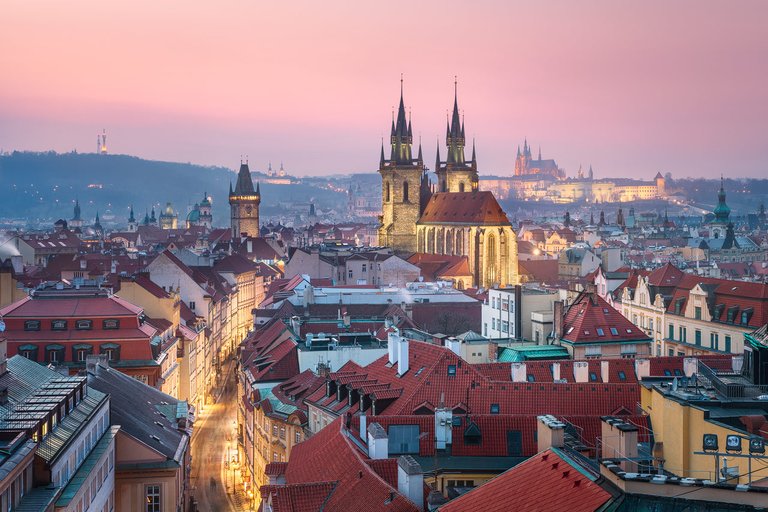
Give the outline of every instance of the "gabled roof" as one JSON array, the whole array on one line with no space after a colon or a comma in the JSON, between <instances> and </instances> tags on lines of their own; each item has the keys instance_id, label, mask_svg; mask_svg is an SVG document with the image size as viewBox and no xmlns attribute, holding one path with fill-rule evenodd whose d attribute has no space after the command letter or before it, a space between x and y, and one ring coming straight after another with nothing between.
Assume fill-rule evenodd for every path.
<instances>
[{"instance_id":1,"label":"gabled roof","mask_svg":"<svg viewBox=\"0 0 768 512\"><path fill-rule=\"evenodd\" d=\"M188 432L179 430L177 420L181 419L186 420L187 410L186 403L162 392L114 369L97 364L94 369L88 372L88 386L110 395L110 409L112 422L121 426L121 431L166 457L167 460L182 464L184 460L183 455L189 440Z\"/></svg>"},{"instance_id":2,"label":"gabled roof","mask_svg":"<svg viewBox=\"0 0 768 512\"><path fill-rule=\"evenodd\" d=\"M441 507L441 512L505 512L511 510L560 510L566 508L571 512L592 512L599 509L613 497L595 482L596 478L575 465L570 458L557 449L548 449Z\"/></svg>"},{"instance_id":3,"label":"gabled roof","mask_svg":"<svg viewBox=\"0 0 768 512\"><path fill-rule=\"evenodd\" d=\"M415 512L419 509L385 480L365 462L369 459L352 442L340 418L339 418L316 434L293 448L285 475L287 485L327 482L336 482L336 488L330 495L322 510L330 512L345 512L349 511L366 512Z\"/></svg>"},{"instance_id":4,"label":"gabled roof","mask_svg":"<svg viewBox=\"0 0 768 512\"><path fill-rule=\"evenodd\" d=\"M453 223L477 225L510 225L509 220L491 192L485 191L473 191L471 192L450 192L433 194L426 206L418 222L419 224L440 223Z\"/></svg>"},{"instance_id":5,"label":"gabled roof","mask_svg":"<svg viewBox=\"0 0 768 512\"><path fill-rule=\"evenodd\" d=\"M596 293L582 293L569 308L564 320L562 340L572 343L603 343L629 341L650 342L651 340L642 330L631 322L609 304Z\"/></svg>"}]
</instances>

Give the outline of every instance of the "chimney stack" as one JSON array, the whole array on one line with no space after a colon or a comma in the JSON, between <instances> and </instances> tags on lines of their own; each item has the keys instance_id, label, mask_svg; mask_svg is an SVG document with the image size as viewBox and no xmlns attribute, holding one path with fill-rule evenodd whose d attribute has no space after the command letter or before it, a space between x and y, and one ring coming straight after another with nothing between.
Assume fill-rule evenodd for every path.
<instances>
[{"instance_id":1,"label":"chimney stack","mask_svg":"<svg viewBox=\"0 0 768 512\"><path fill-rule=\"evenodd\" d=\"M610 416L601 416L602 424L601 432L602 446L602 459L636 459L638 456L638 430L637 426L627 423L618 418ZM625 472L637 472L637 463L631 460L621 460L619 464Z\"/></svg>"},{"instance_id":2,"label":"chimney stack","mask_svg":"<svg viewBox=\"0 0 768 512\"><path fill-rule=\"evenodd\" d=\"M511 365L511 377L513 382L527 382L527 368L525 362L512 362Z\"/></svg>"},{"instance_id":3,"label":"chimney stack","mask_svg":"<svg viewBox=\"0 0 768 512\"><path fill-rule=\"evenodd\" d=\"M650 359L635 359L635 371L637 379L640 380L643 378L650 376Z\"/></svg>"},{"instance_id":4,"label":"chimney stack","mask_svg":"<svg viewBox=\"0 0 768 512\"><path fill-rule=\"evenodd\" d=\"M553 362L551 367L552 371L553 379L554 382L561 380L561 370L560 363L558 362Z\"/></svg>"},{"instance_id":5,"label":"chimney stack","mask_svg":"<svg viewBox=\"0 0 768 512\"><path fill-rule=\"evenodd\" d=\"M600 361L601 367L601 375L602 381L607 384L610 380L610 362L607 360L602 360Z\"/></svg>"},{"instance_id":6,"label":"chimney stack","mask_svg":"<svg viewBox=\"0 0 768 512\"><path fill-rule=\"evenodd\" d=\"M551 415L537 416L537 451L540 452L552 448L560 448L564 447L565 424L561 422Z\"/></svg>"},{"instance_id":7,"label":"chimney stack","mask_svg":"<svg viewBox=\"0 0 768 512\"><path fill-rule=\"evenodd\" d=\"M411 455L403 455L398 458L398 491L412 502L420 511L423 510L424 497L423 492L424 484L423 471L419 463Z\"/></svg>"},{"instance_id":8,"label":"chimney stack","mask_svg":"<svg viewBox=\"0 0 768 512\"><path fill-rule=\"evenodd\" d=\"M553 332L556 339L561 339L563 334L563 327L565 312L564 305L564 301L555 301L553 304Z\"/></svg>"},{"instance_id":9,"label":"chimney stack","mask_svg":"<svg viewBox=\"0 0 768 512\"><path fill-rule=\"evenodd\" d=\"M371 423L367 429L368 453L369 458L374 459L387 459L389 455L388 450L388 437L387 433L379 423Z\"/></svg>"},{"instance_id":10,"label":"chimney stack","mask_svg":"<svg viewBox=\"0 0 768 512\"><path fill-rule=\"evenodd\" d=\"M585 383L589 381L589 367L588 362L584 361L575 361L573 365L574 378L575 382L580 383Z\"/></svg>"},{"instance_id":11,"label":"chimney stack","mask_svg":"<svg viewBox=\"0 0 768 512\"><path fill-rule=\"evenodd\" d=\"M409 369L409 343L407 339L401 336L398 336L399 340L398 345L398 375L401 376L405 374Z\"/></svg>"},{"instance_id":12,"label":"chimney stack","mask_svg":"<svg viewBox=\"0 0 768 512\"><path fill-rule=\"evenodd\" d=\"M396 330L393 332L388 332L388 363L392 368L398 361L398 357L399 353L398 349L399 339L399 335Z\"/></svg>"}]
</instances>

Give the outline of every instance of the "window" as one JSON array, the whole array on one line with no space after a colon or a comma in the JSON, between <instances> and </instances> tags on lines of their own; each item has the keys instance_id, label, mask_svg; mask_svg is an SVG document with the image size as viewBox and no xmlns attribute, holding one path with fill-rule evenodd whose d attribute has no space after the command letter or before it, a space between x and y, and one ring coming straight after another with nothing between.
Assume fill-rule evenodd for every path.
<instances>
[{"instance_id":1,"label":"window","mask_svg":"<svg viewBox=\"0 0 768 512\"><path fill-rule=\"evenodd\" d=\"M711 333L710 336L710 347L716 350L719 350L719 334L715 333Z\"/></svg>"},{"instance_id":2,"label":"window","mask_svg":"<svg viewBox=\"0 0 768 512\"><path fill-rule=\"evenodd\" d=\"M526 378L528 382L535 382L535 375L533 374L527 374Z\"/></svg>"},{"instance_id":3,"label":"window","mask_svg":"<svg viewBox=\"0 0 768 512\"><path fill-rule=\"evenodd\" d=\"M654 325L654 320L653 318L649 318L648 327L650 331L653 331Z\"/></svg>"},{"instance_id":4,"label":"window","mask_svg":"<svg viewBox=\"0 0 768 512\"><path fill-rule=\"evenodd\" d=\"M679 330L679 339L682 343L687 341L687 328L680 325Z\"/></svg>"},{"instance_id":5,"label":"window","mask_svg":"<svg viewBox=\"0 0 768 512\"><path fill-rule=\"evenodd\" d=\"M674 338L674 326L671 322L669 325L668 339L673 340Z\"/></svg>"},{"instance_id":6,"label":"window","mask_svg":"<svg viewBox=\"0 0 768 512\"><path fill-rule=\"evenodd\" d=\"M590 382L597 382L597 374L594 372L589 372L589 378Z\"/></svg>"},{"instance_id":7,"label":"window","mask_svg":"<svg viewBox=\"0 0 768 512\"><path fill-rule=\"evenodd\" d=\"M154 484L156 485L147 485L145 488L146 501L146 505L145 512L161 512L161 496L160 485Z\"/></svg>"},{"instance_id":8,"label":"window","mask_svg":"<svg viewBox=\"0 0 768 512\"><path fill-rule=\"evenodd\" d=\"M596 333L597 331L598 336L604 336L604 330L601 328L596 328Z\"/></svg>"},{"instance_id":9,"label":"window","mask_svg":"<svg viewBox=\"0 0 768 512\"><path fill-rule=\"evenodd\" d=\"M724 339L724 351L730 353L731 351L731 337L732 336L726 335Z\"/></svg>"},{"instance_id":10,"label":"window","mask_svg":"<svg viewBox=\"0 0 768 512\"><path fill-rule=\"evenodd\" d=\"M280 429L280 439L283 439L284 441L286 434L286 430L284 426L281 426Z\"/></svg>"},{"instance_id":11,"label":"window","mask_svg":"<svg viewBox=\"0 0 768 512\"><path fill-rule=\"evenodd\" d=\"M117 319L107 319L103 320L102 326L104 330L115 330L119 329L119 320Z\"/></svg>"},{"instance_id":12,"label":"window","mask_svg":"<svg viewBox=\"0 0 768 512\"><path fill-rule=\"evenodd\" d=\"M696 306L694 312L694 318L698 320L702 319L701 318L702 307Z\"/></svg>"},{"instance_id":13,"label":"window","mask_svg":"<svg viewBox=\"0 0 768 512\"><path fill-rule=\"evenodd\" d=\"M621 381L626 381L626 376L625 372L620 370L619 372L618 370L618 376Z\"/></svg>"},{"instance_id":14,"label":"window","mask_svg":"<svg viewBox=\"0 0 768 512\"><path fill-rule=\"evenodd\" d=\"M614 336L618 336L618 331L615 327L611 327L610 330L611 334Z\"/></svg>"},{"instance_id":15,"label":"window","mask_svg":"<svg viewBox=\"0 0 768 512\"><path fill-rule=\"evenodd\" d=\"M637 353L637 344L626 344L621 346L621 354L622 358L634 358Z\"/></svg>"},{"instance_id":16,"label":"window","mask_svg":"<svg viewBox=\"0 0 768 512\"><path fill-rule=\"evenodd\" d=\"M194 301L190 301L189 304L189 309L193 310L193 312L196 308L196 303Z\"/></svg>"},{"instance_id":17,"label":"window","mask_svg":"<svg viewBox=\"0 0 768 512\"><path fill-rule=\"evenodd\" d=\"M696 331L695 329L695 343L697 346L701 346L701 331L697 329Z\"/></svg>"},{"instance_id":18,"label":"window","mask_svg":"<svg viewBox=\"0 0 768 512\"><path fill-rule=\"evenodd\" d=\"M353 270L350 269L348 272L348 278L353 278Z\"/></svg>"},{"instance_id":19,"label":"window","mask_svg":"<svg viewBox=\"0 0 768 512\"><path fill-rule=\"evenodd\" d=\"M363 263L362 266L362 273L367 273L367 264Z\"/></svg>"},{"instance_id":20,"label":"window","mask_svg":"<svg viewBox=\"0 0 768 512\"><path fill-rule=\"evenodd\" d=\"M495 330L496 330L496 319L494 318L492 318L492 329Z\"/></svg>"},{"instance_id":21,"label":"window","mask_svg":"<svg viewBox=\"0 0 768 512\"><path fill-rule=\"evenodd\" d=\"M51 323L51 330L56 331L63 331L67 330L67 321L62 319L60 320L52 320Z\"/></svg>"},{"instance_id":22,"label":"window","mask_svg":"<svg viewBox=\"0 0 768 512\"><path fill-rule=\"evenodd\" d=\"M502 321L502 332L508 333L509 331L509 323L506 321Z\"/></svg>"},{"instance_id":23,"label":"window","mask_svg":"<svg viewBox=\"0 0 768 512\"><path fill-rule=\"evenodd\" d=\"M500 408L499 404L495 404L495 403L490 405L490 414L499 414L500 412Z\"/></svg>"},{"instance_id":24,"label":"window","mask_svg":"<svg viewBox=\"0 0 768 512\"><path fill-rule=\"evenodd\" d=\"M295 435L294 443L297 444L301 442L301 432L297 431L296 430Z\"/></svg>"},{"instance_id":25,"label":"window","mask_svg":"<svg viewBox=\"0 0 768 512\"><path fill-rule=\"evenodd\" d=\"M450 376L454 376L456 375L457 367L456 365L448 365L447 372L448 375Z\"/></svg>"},{"instance_id":26,"label":"window","mask_svg":"<svg viewBox=\"0 0 768 512\"><path fill-rule=\"evenodd\" d=\"M408 202L409 200L409 185L407 181L403 181L403 202Z\"/></svg>"},{"instance_id":27,"label":"window","mask_svg":"<svg viewBox=\"0 0 768 512\"><path fill-rule=\"evenodd\" d=\"M278 435L278 425L275 423L273 423L272 426L272 435L275 437L279 436Z\"/></svg>"},{"instance_id":28,"label":"window","mask_svg":"<svg viewBox=\"0 0 768 512\"><path fill-rule=\"evenodd\" d=\"M46 345L46 362L51 363L57 363L65 361L64 354L65 347L61 345L56 344Z\"/></svg>"},{"instance_id":29,"label":"window","mask_svg":"<svg viewBox=\"0 0 768 512\"><path fill-rule=\"evenodd\" d=\"M390 425L388 428L388 448L390 454L419 454L419 425Z\"/></svg>"},{"instance_id":30,"label":"window","mask_svg":"<svg viewBox=\"0 0 768 512\"><path fill-rule=\"evenodd\" d=\"M120 358L120 346L115 343L105 343L100 346L100 354L107 355L109 361L118 361Z\"/></svg>"},{"instance_id":31,"label":"window","mask_svg":"<svg viewBox=\"0 0 768 512\"><path fill-rule=\"evenodd\" d=\"M88 330L92 329L92 320L77 320L76 323L76 329L79 330Z\"/></svg>"},{"instance_id":32,"label":"window","mask_svg":"<svg viewBox=\"0 0 768 512\"><path fill-rule=\"evenodd\" d=\"M39 331L40 329L40 321L38 320L26 320L24 323L24 330L27 331Z\"/></svg>"}]
</instances>

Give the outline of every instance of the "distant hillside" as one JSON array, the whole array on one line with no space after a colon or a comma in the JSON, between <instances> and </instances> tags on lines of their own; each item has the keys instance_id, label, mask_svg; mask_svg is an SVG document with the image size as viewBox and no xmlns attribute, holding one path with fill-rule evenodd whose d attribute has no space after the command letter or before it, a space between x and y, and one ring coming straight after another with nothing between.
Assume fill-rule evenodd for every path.
<instances>
[{"instance_id":1,"label":"distant hillside","mask_svg":"<svg viewBox=\"0 0 768 512\"><path fill-rule=\"evenodd\" d=\"M226 225L229 221L227 197L230 183L236 176L233 170L220 167L208 167L184 163L151 161L125 155L112 155L15 152L0 157L0 218L28 219L33 224L59 218L71 219L74 200L79 198L83 219L92 219L98 210L103 218L108 210L116 217L115 221L122 224L127 217L129 206L133 204L137 217L143 218L145 212L154 206L158 209L170 201L182 219L192 205L200 200L206 191L213 199L214 225ZM287 185L261 184L263 216L282 210L287 202L315 202L320 206L336 206L342 198L338 193L305 184Z\"/></svg>"}]
</instances>

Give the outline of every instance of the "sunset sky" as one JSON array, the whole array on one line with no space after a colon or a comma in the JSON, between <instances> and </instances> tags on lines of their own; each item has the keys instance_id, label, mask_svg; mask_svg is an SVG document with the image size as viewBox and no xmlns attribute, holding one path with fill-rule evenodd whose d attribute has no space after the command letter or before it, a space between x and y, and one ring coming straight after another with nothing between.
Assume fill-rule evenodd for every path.
<instances>
[{"instance_id":1,"label":"sunset sky","mask_svg":"<svg viewBox=\"0 0 768 512\"><path fill-rule=\"evenodd\" d=\"M388 133L392 108L398 102L400 73L404 73L406 106L412 108L414 135L422 137L427 164L432 168L438 136L443 148L446 111L452 105L454 75L458 75L459 105L465 112L467 137L476 137L480 174L510 175L516 150L524 137L573 176L579 165L593 165L596 176L650 177L660 170L678 176L767 176L768 164L768 1L509 1L297 1L221 0L217 1L141 0L126 2L71 0L4 0L0 24L0 149L94 152L101 128L107 128L109 151L156 159L235 167L245 153L257 170L284 160L287 171L300 175L375 171L378 164L380 139Z\"/></svg>"}]
</instances>

